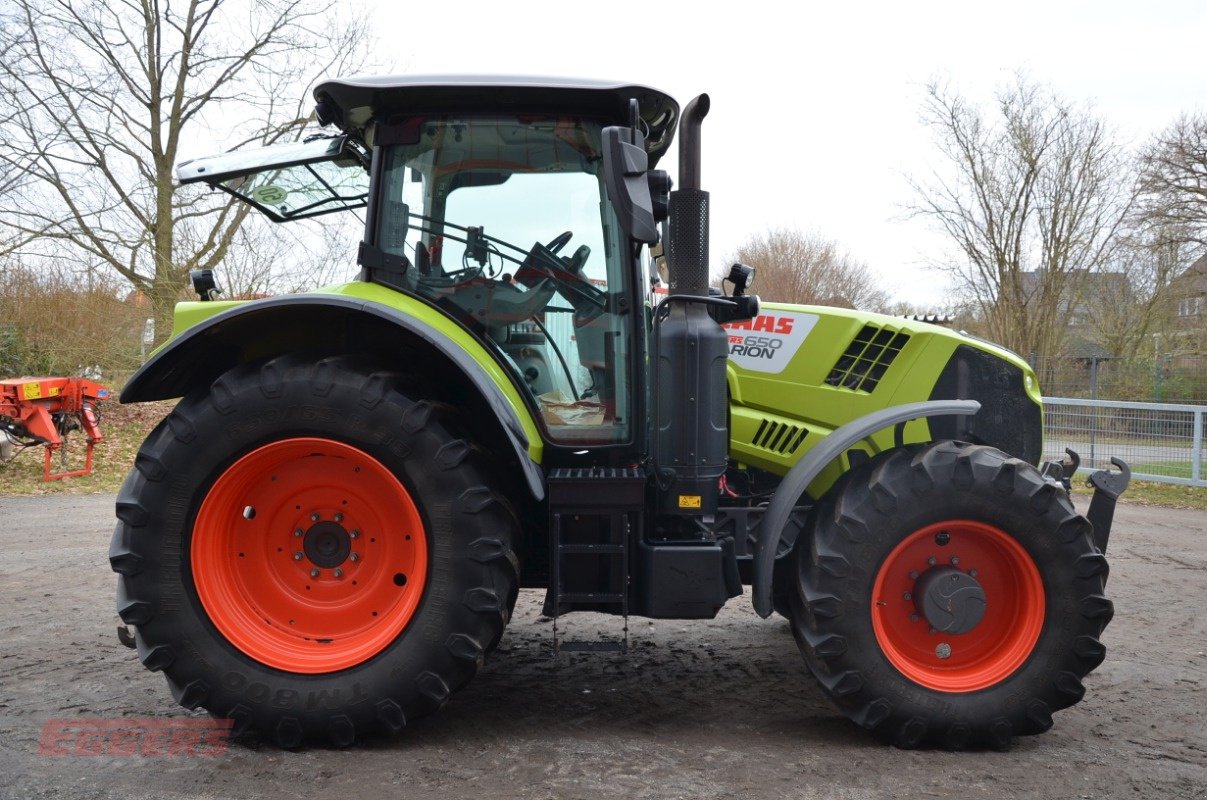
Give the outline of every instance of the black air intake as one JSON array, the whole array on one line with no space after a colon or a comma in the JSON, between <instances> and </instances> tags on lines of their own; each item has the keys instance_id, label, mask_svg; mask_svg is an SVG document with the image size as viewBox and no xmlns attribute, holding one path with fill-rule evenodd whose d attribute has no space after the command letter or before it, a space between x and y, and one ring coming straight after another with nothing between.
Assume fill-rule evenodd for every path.
<instances>
[{"instance_id":1,"label":"black air intake","mask_svg":"<svg viewBox=\"0 0 1207 800\"><path fill-rule=\"evenodd\" d=\"M869 393L874 390L889 367L895 360L911 337L907 334L869 324L864 326L851 342L835 364L825 381L828 385Z\"/></svg>"}]
</instances>

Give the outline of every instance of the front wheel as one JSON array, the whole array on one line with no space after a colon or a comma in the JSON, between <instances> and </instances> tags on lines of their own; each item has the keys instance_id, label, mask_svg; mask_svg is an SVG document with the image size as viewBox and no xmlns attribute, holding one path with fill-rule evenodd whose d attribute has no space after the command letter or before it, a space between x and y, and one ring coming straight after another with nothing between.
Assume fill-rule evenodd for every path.
<instances>
[{"instance_id":1,"label":"front wheel","mask_svg":"<svg viewBox=\"0 0 1207 800\"><path fill-rule=\"evenodd\" d=\"M932 744L958 749L967 746L1009 747L1013 735L1040 733L1052 726L1052 713L1080 701L1085 692L1080 679L1100 663L1106 653L1098 638L1113 612L1103 593L1107 562L1093 544L1089 522L1075 511L1063 490L1046 482L1032 466L992 448L952 442L895 450L853 471L820 506L809 546L797 550L797 590L793 595L793 629L808 664L832 702L857 723L904 748Z\"/></svg>"},{"instance_id":2,"label":"front wheel","mask_svg":"<svg viewBox=\"0 0 1207 800\"><path fill-rule=\"evenodd\" d=\"M207 391L187 397L147 438L118 497L118 518L109 558L118 576L118 611L135 629L139 657L150 670L162 670L178 703L234 720L235 732L258 731L285 748L320 740L343 746L370 732L397 732L409 721L433 711L470 678L501 634L517 592L514 515L495 489L478 448L456 434L456 419L448 408L405 395L397 376L341 358L307 361L288 357L230 371Z\"/></svg>"}]
</instances>

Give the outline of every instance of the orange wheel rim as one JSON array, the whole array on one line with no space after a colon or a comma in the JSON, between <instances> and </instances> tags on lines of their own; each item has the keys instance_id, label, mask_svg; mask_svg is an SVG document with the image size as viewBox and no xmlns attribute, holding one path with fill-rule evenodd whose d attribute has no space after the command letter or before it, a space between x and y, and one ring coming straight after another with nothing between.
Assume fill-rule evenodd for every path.
<instances>
[{"instance_id":1,"label":"orange wheel rim","mask_svg":"<svg viewBox=\"0 0 1207 800\"><path fill-rule=\"evenodd\" d=\"M993 525L969 520L954 520L930 525L911 534L893 549L880 567L873 589L872 622L876 639L887 660L907 678L927 688L948 692L975 692L1001 682L1022 666L1035 648L1045 620L1045 596L1043 582L1033 559L1015 539ZM934 632L914 596L924 584L920 579L933 569L957 570L975 579L984 593L984 611L979 623L964 633Z\"/></svg>"},{"instance_id":2,"label":"orange wheel rim","mask_svg":"<svg viewBox=\"0 0 1207 800\"><path fill-rule=\"evenodd\" d=\"M407 627L419 604L427 578L427 539L419 511L406 488L384 465L355 447L322 438L292 438L268 444L240 458L218 477L200 507L193 530L189 554L194 583L205 612L224 637L242 653L268 666L296 673L326 673L354 667L376 656Z\"/></svg>"}]
</instances>

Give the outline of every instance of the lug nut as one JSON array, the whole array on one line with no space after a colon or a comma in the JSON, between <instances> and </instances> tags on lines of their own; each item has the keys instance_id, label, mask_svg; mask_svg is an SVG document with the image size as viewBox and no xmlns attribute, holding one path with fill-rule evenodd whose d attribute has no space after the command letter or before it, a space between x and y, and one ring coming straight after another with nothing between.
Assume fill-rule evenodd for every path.
<instances>
[{"instance_id":1,"label":"lug nut","mask_svg":"<svg viewBox=\"0 0 1207 800\"><path fill-rule=\"evenodd\" d=\"M949 563L953 566L958 566L960 562L959 556L952 556Z\"/></svg>"},{"instance_id":2,"label":"lug nut","mask_svg":"<svg viewBox=\"0 0 1207 800\"><path fill-rule=\"evenodd\" d=\"M343 577L343 571L339 568L335 568L333 572L334 577L338 579Z\"/></svg>"},{"instance_id":3,"label":"lug nut","mask_svg":"<svg viewBox=\"0 0 1207 800\"><path fill-rule=\"evenodd\" d=\"M940 643L936 648L935 652L937 657L940 659L947 659L951 656L952 652L951 646L947 643Z\"/></svg>"},{"instance_id":4,"label":"lug nut","mask_svg":"<svg viewBox=\"0 0 1207 800\"><path fill-rule=\"evenodd\" d=\"M915 613L911 613L909 618L912 623L915 623L919 621L919 615Z\"/></svg>"},{"instance_id":5,"label":"lug nut","mask_svg":"<svg viewBox=\"0 0 1207 800\"><path fill-rule=\"evenodd\" d=\"M361 559L357 552L351 552L349 556L349 560L353 562L357 562Z\"/></svg>"},{"instance_id":6,"label":"lug nut","mask_svg":"<svg viewBox=\"0 0 1207 800\"><path fill-rule=\"evenodd\" d=\"M910 592L906 592L902 594L902 599L907 602L912 600L912 595Z\"/></svg>"},{"instance_id":7,"label":"lug nut","mask_svg":"<svg viewBox=\"0 0 1207 800\"><path fill-rule=\"evenodd\" d=\"M298 528L299 529L295 529L293 533L294 537L298 537L299 538L303 536L304 535L304 531L302 529Z\"/></svg>"},{"instance_id":8,"label":"lug nut","mask_svg":"<svg viewBox=\"0 0 1207 800\"><path fill-rule=\"evenodd\" d=\"M973 578L977 577L978 573L979 572L975 569L971 569L968 573Z\"/></svg>"},{"instance_id":9,"label":"lug nut","mask_svg":"<svg viewBox=\"0 0 1207 800\"><path fill-rule=\"evenodd\" d=\"M916 581L919 577L919 573L916 571L910 571L909 576L910 579Z\"/></svg>"},{"instance_id":10,"label":"lug nut","mask_svg":"<svg viewBox=\"0 0 1207 800\"><path fill-rule=\"evenodd\" d=\"M304 554L300 551L295 551L292 558L296 561L300 561L304 558Z\"/></svg>"},{"instance_id":11,"label":"lug nut","mask_svg":"<svg viewBox=\"0 0 1207 800\"><path fill-rule=\"evenodd\" d=\"M932 566L936 565L937 561L937 559L933 556L928 558L928 562L927 560L928 565Z\"/></svg>"},{"instance_id":12,"label":"lug nut","mask_svg":"<svg viewBox=\"0 0 1207 800\"><path fill-rule=\"evenodd\" d=\"M354 529L349 532L350 539L357 539L360 535L360 531Z\"/></svg>"},{"instance_id":13,"label":"lug nut","mask_svg":"<svg viewBox=\"0 0 1207 800\"><path fill-rule=\"evenodd\" d=\"M310 516L311 521L317 522L321 519L321 515L317 512L313 512Z\"/></svg>"},{"instance_id":14,"label":"lug nut","mask_svg":"<svg viewBox=\"0 0 1207 800\"><path fill-rule=\"evenodd\" d=\"M310 576L313 578L318 578L321 573L317 567L310 570Z\"/></svg>"}]
</instances>

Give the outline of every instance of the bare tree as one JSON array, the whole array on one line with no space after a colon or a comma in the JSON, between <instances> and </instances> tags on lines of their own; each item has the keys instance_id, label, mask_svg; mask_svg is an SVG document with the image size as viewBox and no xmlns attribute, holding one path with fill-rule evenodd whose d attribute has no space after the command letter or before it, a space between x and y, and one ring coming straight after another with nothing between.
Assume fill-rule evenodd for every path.
<instances>
[{"instance_id":1,"label":"bare tree","mask_svg":"<svg viewBox=\"0 0 1207 800\"><path fill-rule=\"evenodd\" d=\"M735 252L731 259L756 268L756 283L754 289L764 300L777 302L832 305L841 307L880 310L888 304L888 294L877 286L874 277L865 264L856 260L835 243L820 236L793 229L776 229L752 237Z\"/></svg>"},{"instance_id":2,"label":"bare tree","mask_svg":"<svg viewBox=\"0 0 1207 800\"><path fill-rule=\"evenodd\" d=\"M945 164L926 181L912 182L920 200L913 210L934 220L951 238L961 256L942 266L956 281L958 292L973 301L989 337L1022 354L1052 355L1060 349L1069 312L1079 301L1078 292L1091 284L1080 277L1103 267L1117 243L1117 233L1132 203L1126 159L1102 121L1085 109L1075 107L1056 95L1021 78L997 94L996 115L989 117L959 94L936 82L928 86L923 120L932 128Z\"/></svg>"},{"instance_id":3,"label":"bare tree","mask_svg":"<svg viewBox=\"0 0 1207 800\"><path fill-rule=\"evenodd\" d=\"M173 186L173 168L185 145L206 136L206 126L221 114L223 128L240 123L244 141L267 143L299 134L309 115L304 86L360 57L364 23L342 23L334 0L12 0L0 14L0 169L15 185L0 197L0 223L22 247L26 264L39 257L71 260L89 270L112 270L150 298L160 340L169 332L172 308L181 295L189 269L216 267L227 255L249 209L223 194Z\"/></svg>"},{"instance_id":4,"label":"bare tree","mask_svg":"<svg viewBox=\"0 0 1207 800\"><path fill-rule=\"evenodd\" d=\"M1184 269L1187 262L1187 246L1172 240L1166 234L1158 232L1148 236L1133 234L1123 237L1093 290L1084 293L1085 319L1080 322L1092 333L1092 338L1114 357L1130 358L1142 354L1150 343L1153 333L1170 334L1173 314L1168 292L1170 282Z\"/></svg>"},{"instance_id":5,"label":"bare tree","mask_svg":"<svg viewBox=\"0 0 1207 800\"><path fill-rule=\"evenodd\" d=\"M1139 184L1142 198L1142 208L1146 221L1166 240L1207 246L1207 113L1191 116L1184 116L1158 135L1142 152Z\"/></svg>"},{"instance_id":6,"label":"bare tree","mask_svg":"<svg viewBox=\"0 0 1207 800\"><path fill-rule=\"evenodd\" d=\"M364 222L345 212L312 220L297 221L280 225L254 215L242 225L233 240L217 279L225 298L250 298L282 292L296 292L352 278L359 268L355 266L355 246Z\"/></svg>"}]
</instances>

